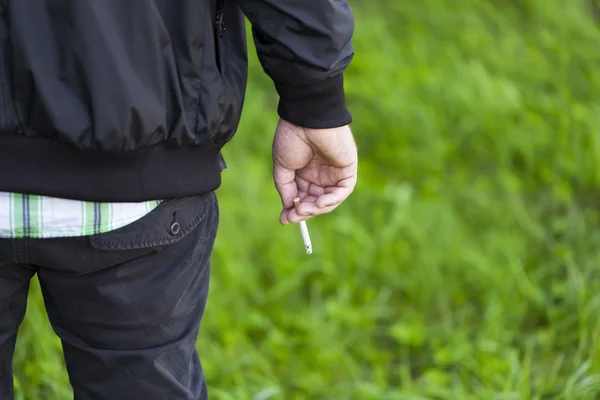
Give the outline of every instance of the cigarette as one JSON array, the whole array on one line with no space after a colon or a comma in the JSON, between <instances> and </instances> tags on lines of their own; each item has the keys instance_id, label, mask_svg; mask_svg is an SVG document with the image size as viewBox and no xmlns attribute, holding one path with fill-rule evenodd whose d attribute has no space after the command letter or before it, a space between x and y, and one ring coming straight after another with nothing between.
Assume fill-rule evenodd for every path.
<instances>
[{"instance_id":1,"label":"cigarette","mask_svg":"<svg viewBox=\"0 0 600 400\"><path fill-rule=\"evenodd\" d=\"M312 254L312 246L307 226L306 221L300 221L299 223L300 229L304 243L307 255L308 254ZM300 199L299 198L295 198L293 202L294 203L294 207L298 207L300 203Z\"/></svg>"}]
</instances>

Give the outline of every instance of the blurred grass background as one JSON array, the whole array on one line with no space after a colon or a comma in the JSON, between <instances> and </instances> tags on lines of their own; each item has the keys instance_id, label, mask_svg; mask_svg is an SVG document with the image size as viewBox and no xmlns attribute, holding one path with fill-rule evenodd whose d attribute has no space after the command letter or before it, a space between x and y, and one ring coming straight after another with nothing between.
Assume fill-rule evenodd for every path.
<instances>
[{"instance_id":1,"label":"blurred grass background","mask_svg":"<svg viewBox=\"0 0 600 400\"><path fill-rule=\"evenodd\" d=\"M352 2L356 16L356 58L347 73L348 100L355 118L353 126L361 157L359 184L351 199L336 212L310 221L315 253L306 257L297 226L278 226L279 202L270 177L270 151L277 99L251 48L251 76L242 127L225 153L229 165L220 194L222 220L214 258L211 297L198 346L214 400L319 399L406 400L439 399L600 399L600 73L600 34L593 0L441 0ZM33 288L15 359L17 399L71 399L58 339L51 332L36 283Z\"/></svg>"}]
</instances>

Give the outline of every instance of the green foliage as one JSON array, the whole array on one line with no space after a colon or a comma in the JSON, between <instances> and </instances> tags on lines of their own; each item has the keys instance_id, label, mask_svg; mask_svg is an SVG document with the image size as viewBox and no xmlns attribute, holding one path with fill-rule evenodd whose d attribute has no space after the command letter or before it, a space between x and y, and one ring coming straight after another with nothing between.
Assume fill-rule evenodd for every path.
<instances>
[{"instance_id":1,"label":"green foliage","mask_svg":"<svg viewBox=\"0 0 600 400\"><path fill-rule=\"evenodd\" d=\"M361 155L359 184L351 199L333 214L309 221L315 253L307 257L296 226L278 226L279 202L270 177L270 149L277 97L254 56L243 123L235 140L225 150L229 165L219 194L223 217L215 253L211 296L198 346L214 400L324 399L423 400L428 399L563 400L596 399L600 394L600 113L600 34L591 5L579 0L536 0L502 1L467 0L373 1L356 4L356 59L347 74L348 99L355 118L353 126ZM44 315L38 287L34 285L15 360L18 399L68 399L69 390L58 343Z\"/></svg>"}]
</instances>

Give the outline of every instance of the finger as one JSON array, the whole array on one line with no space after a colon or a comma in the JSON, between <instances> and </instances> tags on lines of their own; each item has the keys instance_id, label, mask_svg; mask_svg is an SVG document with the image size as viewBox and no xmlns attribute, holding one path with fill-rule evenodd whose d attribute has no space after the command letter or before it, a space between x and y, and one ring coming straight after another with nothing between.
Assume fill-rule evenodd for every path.
<instances>
[{"instance_id":1,"label":"finger","mask_svg":"<svg viewBox=\"0 0 600 400\"><path fill-rule=\"evenodd\" d=\"M316 201L317 208L323 208L335 205L339 205L348 198L353 191L357 180L355 175L351 177L338 182L338 185L334 187L327 187L325 190L325 194L320 196Z\"/></svg>"},{"instance_id":2,"label":"finger","mask_svg":"<svg viewBox=\"0 0 600 400\"><path fill-rule=\"evenodd\" d=\"M318 210L314 202L319 198L316 196L308 195L301 199L300 204L296 207L294 209L295 214L302 216L309 216L318 214Z\"/></svg>"},{"instance_id":3,"label":"finger","mask_svg":"<svg viewBox=\"0 0 600 400\"><path fill-rule=\"evenodd\" d=\"M295 209L290 209L286 210L283 210L281 214L280 219L281 224L285 225L298 222L300 221L307 220L313 217L313 216L308 215L304 216L300 216L296 213Z\"/></svg>"},{"instance_id":4,"label":"finger","mask_svg":"<svg viewBox=\"0 0 600 400\"><path fill-rule=\"evenodd\" d=\"M303 221L329 213L336 209L339 206L335 205L330 207L320 208L315 208L314 212L312 212L308 215L304 214L300 214L291 212L287 217L289 222L292 223Z\"/></svg>"},{"instance_id":5,"label":"finger","mask_svg":"<svg viewBox=\"0 0 600 400\"><path fill-rule=\"evenodd\" d=\"M291 223L298 222L302 220L306 220L311 218L314 217L310 215L300 216L297 213L294 209L286 209L281 212L280 219L280 223L284 225L290 224Z\"/></svg>"},{"instance_id":6,"label":"finger","mask_svg":"<svg viewBox=\"0 0 600 400\"><path fill-rule=\"evenodd\" d=\"M296 176L295 178L298 189L303 191L308 192L308 190L311 184L310 182L304 179L297 175Z\"/></svg>"},{"instance_id":7,"label":"finger","mask_svg":"<svg viewBox=\"0 0 600 400\"><path fill-rule=\"evenodd\" d=\"M336 205L330 207L320 208L317 207L315 202L319 197L307 195L301 202L297 207L287 210L283 211L280 219L282 224L298 222L302 220L306 220L316 216L328 213L334 210L338 206Z\"/></svg>"},{"instance_id":8,"label":"finger","mask_svg":"<svg viewBox=\"0 0 600 400\"><path fill-rule=\"evenodd\" d=\"M311 184L308 189L307 192L309 195L318 196L325 194L325 188L322 187L314 184Z\"/></svg>"},{"instance_id":9,"label":"finger","mask_svg":"<svg viewBox=\"0 0 600 400\"><path fill-rule=\"evenodd\" d=\"M299 192L298 196L300 199L300 205L297 207L293 207L282 210L280 217L280 222L285 225L285 224L289 223L289 217L291 213L295 216L298 216L298 209L307 210L314 208L316 209L315 200L319 197L309 195L303 192ZM308 214L303 215L306 216L310 216L309 212Z\"/></svg>"},{"instance_id":10,"label":"finger","mask_svg":"<svg viewBox=\"0 0 600 400\"><path fill-rule=\"evenodd\" d=\"M315 208L314 213L301 215L296 212L296 210L290 210L286 217L287 223L295 223L329 213L336 209L339 206L335 205L335 206L328 207L319 209Z\"/></svg>"},{"instance_id":11,"label":"finger","mask_svg":"<svg viewBox=\"0 0 600 400\"><path fill-rule=\"evenodd\" d=\"M298 188L295 179L295 171L283 167L278 164L274 164L273 173L275 186L280 196L282 204L284 208L289 208L293 207L293 199L298 196Z\"/></svg>"},{"instance_id":12,"label":"finger","mask_svg":"<svg viewBox=\"0 0 600 400\"><path fill-rule=\"evenodd\" d=\"M282 225L286 225L289 224L288 215L290 211L289 209L285 209L281 212L280 217L280 222Z\"/></svg>"},{"instance_id":13,"label":"finger","mask_svg":"<svg viewBox=\"0 0 600 400\"><path fill-rule=\"evenodd\" d=\"M335 188L331 193L325 194L319 197L315 202L315 206L320 209L340 204L348 198L352 192L352 189L346 188Z\"/></svg>"},{"instance_id":14,"label":"finger","mask_svg":"<svg viewBox=\"0 0 600 400\"><path fill-rule=\"evenodd\" d=\"M307 193L314 196L319 196L325 193L325 188L316 184L310 182L298 176L296 176L296 181L298 189Z\"/></svg>"},{"instance_id":15,"label":"finger","mask_svg":"<svg viewBox=\"0 0 600 400\"><path fill-rule=\"evenodd\" d=\"M320 207L322 208L317 207L315 203L310 203L308 204L304 204L298 207L294 210L296 215L300 217L309 217L321 215L329 212L339 206L339 203L328 207Z\"/></svg>"}]
</instances>

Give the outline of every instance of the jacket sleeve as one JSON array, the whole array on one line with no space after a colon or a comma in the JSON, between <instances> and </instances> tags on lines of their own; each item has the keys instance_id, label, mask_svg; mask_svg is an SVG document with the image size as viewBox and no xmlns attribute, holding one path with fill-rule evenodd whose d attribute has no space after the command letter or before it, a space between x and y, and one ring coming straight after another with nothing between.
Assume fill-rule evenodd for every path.
<instances>
[{"instance_id":1,"label":"jacket sleeve","mask_svg":"<svg viewBox=\"0 0 600 400\"><path fill-rule=\"evenodd\" d=\"M299 126L310 128L331 128L346 125L351 122L351 116L345 103L343 71L349 64L354 54L351 38L354 30L354 18L347 0L240 0L240 7L251 23L254 40L262 67L273 81L280 98L278 112L281 118Z\"/></svg>"}]
</instances>

